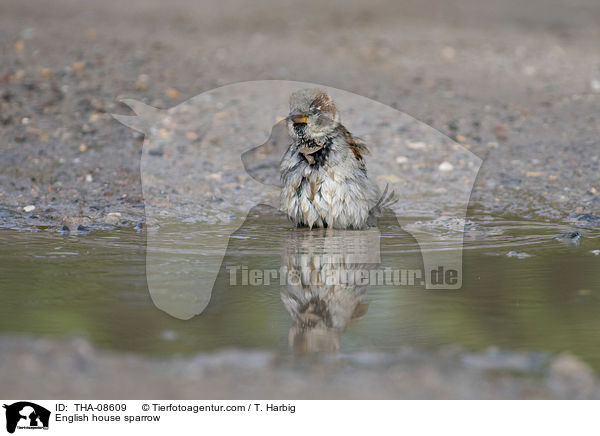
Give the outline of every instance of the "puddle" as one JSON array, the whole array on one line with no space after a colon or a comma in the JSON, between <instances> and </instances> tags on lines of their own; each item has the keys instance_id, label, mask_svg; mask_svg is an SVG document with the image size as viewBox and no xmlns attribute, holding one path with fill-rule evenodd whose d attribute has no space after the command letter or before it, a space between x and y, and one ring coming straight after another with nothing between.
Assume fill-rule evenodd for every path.
<instances>
[{"instance_id":1,"label":"puddle","mask_svg":"<svg viewBox=\"0 0 600 436\"><path fill-rule=\"evenodd\" d=\"M251 218L230 239L227 254L205 312L187 321L175 319L155 307L147 288L145 274L145 235L131 230L94 230L84 235L64 235L48 231L24 232L0 229L0 334L82 335L101 348L164 356L214 350L226 347L272 350L286 356L313 351L360 352L365 351L392 352L405 345L427 348L460 345L471 350L482 350L493 346L502 349L551 352L570 351L600 371L600 346L594 333L600 331L600 258L594 254L600 247L600 230L579 228L567 223L543 222L476 214L470 215L464 239L463 286L461 290L426 290L421 286L387 284L333 288L322 285L294 287L274 279L268 284L231 284L231 266L262 271L277 270L284 264L301 272L315 267L314 251L324 244L319 233L293 229L286 220L273 214ZM399 231L392 218L380 221L380 256L376 261L378 268L416 270L423 267L418 245L410 234ZM578 247L559 242L555 236L578 230L583 234ZM333 260L347 269L362 268L370 261L359 257Z\"/></svg>"}]
</instances>

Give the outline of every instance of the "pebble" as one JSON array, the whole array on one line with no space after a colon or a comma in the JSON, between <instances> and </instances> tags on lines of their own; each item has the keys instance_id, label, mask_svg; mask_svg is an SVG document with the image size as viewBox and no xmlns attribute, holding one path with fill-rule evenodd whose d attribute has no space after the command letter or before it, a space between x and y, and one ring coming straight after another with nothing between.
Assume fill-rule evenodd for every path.
<instances>
[{"instance_id":1,"label":"pebble","mask_svg":"<svg viewBox=\"0 0 600 436\"><path fill-rule=\"evenodd\" d=\"M154 156L161 157L164 155L164 151L161 149L153 149L148 151L149 155Z\"/></svg>"},{"instance_id":2,"label":"pebble","mask_svg":"<svg viewBox=\"0 0 600 436\"><path fill-rule=\"evenodd\" d=\"M161 338L166 341L173 341L177 339L178 337L178 333L172 330L166 330L161 333Z\"/></svg>"},{"instance_id":3,"label":"pebble","mask_svg":"<svg viewBox=\"0 0 600 436\"><path fill-rule=\"evenodd\" d=\"M589 252L597 256L600 255L600 250L593 250Z\"/></svg>"},{"instance_id":4,"label":"pebble","mask_svg":"<svg viewBox=\"0 0 600 436\"><path fill-rule=\"evenodd\" d=\"M396 157L396 163L401 164L406 163L408 160L409 159L405 156L400 156Z\"/></svg>"},{"instance_id":5,"label":"pebble","mask_svg":"<svg viewBox=\"0 0 600 436\"><path fill-rule=\"evenodd\" d=\"M527 253L516 251L511 251L506 254L507 257L515 257L519 259L529 258L535 256Z\"/></svg>"},{"instance_id":6,"label":"pebble","mask_svg":"<svg viewBox=\"0 0 600 436\"><path fill-rule=\"evenodd\" d=\"M36 32L35 28L33 28L29 27L22 30L20 36L25 40L29 40L33 39L36 33Z\"/></svg>"},{"instance_id":7,"label":"pebble","mask_svg":"<svg viewBox=\"0 0 600 436\"><path fill-rule=\"evenodd\" d=\"M581 232L577 231L573 232L569 232L555 237L555 239L560 241L561 242L572 245L577 246L580 244L580 240L582 236Z\"/></svg>"},{"instance_id":8,"label":"pebble","mask_svg":"<svg viewBox=\"0 0 600 436\"><path fill-rule=\"evenodd\" d=\"M445 59L450 60L454 59L456 54L456 52L455 48L451 46L446 46L448 47L444 47L442 51L442 55Z\"/></svg>"},{"instance_id":9,"label":"pebble","mask_svg":"<svg viewBox=\"0 0 600 436\"><path fill-rule=\"evenodd\" d=\"M544 175L544 172L540 171L528 171L526 174L527 177L539 177Z\"/></svg>"},{"instance_id":10,"label":"pebble","mask_svg":"<svg viewBox=\"0 0 600 436\"><path fill-rule=\"evenodd\" d=\"M85 178L86 182L92 182L93 180L93 178L91 174L87 174Z\"/></svg>"},{"instance_id":11,"label":"pebble","mask_svg":"<svg viewBox=\"0 0 600 436\"><path fill-rule=\"evenodd\" d=\"M76 61L71 64L71 69L74 71L79 71L84 69L86 65L85 61Z\"/></svg>"},{"instance_id":12,"label":"pebble","mask_svg":"<svg viewBox=\"0 0 600 436\"><path fill-rule=\"evenodd\" d=\"M165 94L168 98L173 99L174 99L178 98L180 94L179 91L173 88L168 88L165 92Z\"/></svg>"},{"instance_id":13,"label":"pebble","mask_svg":"<svg viewBox=\"0 0 600 436\"><path fill-rule=\"evenodd\" d=\"M419 142L421 141L417 142L408 142L407 146L412 149L421 150L419 149L424 149L426 146L427 145L423 142Z\"/></svg>"},{"instance_id":14,"label":"pebble","mask_svg":"<svg viewBox=\"0 0 600 436\"><path fill-rule=\"evenodd\" d=\"M36 207L33 205L28 205L24 207L23 206L23 210L26 212L30 212L34 210L35 210Z\"/></svg>"},{"instance_id":15,"label":"pebble","mask_svg":"<svg viewBox=\"0 0 600 436\"><path fill-rule=\"evenodd\" d=\"M455 168L454 167L450 162L445 161L441 163L438 168L440 171L447 172L451 171Z\"/></svg>"},{"instance_id":16,"label":"pebble","mask_svg":"<svg viewBox=\"0 0 600 436\"><path fill-rule=\"evenodd\" d=\"M587 213L580 213L578 214L570 215L571 220L575 221L579 224L580 223L586 224L592 226L600 225L600 217L593 214Z\"/></svg>"},{"instance_id":17,"label":"pebble","mask_svg":"<svg viewBox=\"0 0 600 436\"><path fill-rule=\"evenodd\" d=\"M135 86L136 90L143 91L147 90L149 81L149 76L146 74L140 74L137 79L135 83Z\"/></svg>"},{"instance_id":18,"label":"pebble","mask_svg":"<svg viewBox=\"0 0 600 436\"><path fill-rule=\"evenodd\" d=\"M596 92L600 92L600 79L592 79L590 82L590 86L592 90Z\"/></svg>"},{"instance_id":19,"label":"pebble","mask_svg":"<svg viewBox=\"0 0 600 436\"><path fill-rule=\"evenodd\" d=\"M119 222L121 218L121 214L117 212L111 212L104 218L104 222L107 224L113 225L117 225Z\"/></svg>"}]
</instances>

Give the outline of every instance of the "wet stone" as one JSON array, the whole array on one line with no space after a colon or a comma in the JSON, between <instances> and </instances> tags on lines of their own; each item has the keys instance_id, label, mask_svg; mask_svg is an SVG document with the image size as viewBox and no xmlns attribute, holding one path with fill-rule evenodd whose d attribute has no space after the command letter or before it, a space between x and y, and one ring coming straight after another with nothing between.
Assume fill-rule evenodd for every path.
<instances>
[{"instance_id":1,"label":"wet stone","mask_svg":"<svg viewBox=\"0 0 600 436\"><path fill-rule=\"evenodd\" d=\"M571 232L565 233L555 237L555 239L568 245L578 246L580 244L580 240L582 236L581 232L577 231L573 232Z\"/></svg>"},{"instance_id":2,"label":"wet stone","mask_svg":"<svg viewBox=\"0 0 600 436\"><path fill-rule=\"evenodd\" d=\"M515 251L511 251L506 254L506 257L512 257L516 258L521 259L532 257L533 257L533 255L523 252Z\"/></svg>"},{"instance_id":3,"label":"wet stone","mask_svg":"<svg viewBox=\"0 0 600 436\"><path fill-rule=\"evenodd\" d=\"M570 217L573 221L578 223L579 224L589 225L594 226L600 225L600 217L592 214L590 213L581 213L577 214L571 214Z\"/></svg>"},{"instance_id":4,"label":"wet stone","mask_svg":"<svg viewBox=\"0 0 600 436\"><path fill-rule=\"evenodd\" d=\"M151 149L153 150L149 150L149 152L148 152L150 156L161 157L164 155L164 151L161 149Z\"/></svg>"}]
</instances>

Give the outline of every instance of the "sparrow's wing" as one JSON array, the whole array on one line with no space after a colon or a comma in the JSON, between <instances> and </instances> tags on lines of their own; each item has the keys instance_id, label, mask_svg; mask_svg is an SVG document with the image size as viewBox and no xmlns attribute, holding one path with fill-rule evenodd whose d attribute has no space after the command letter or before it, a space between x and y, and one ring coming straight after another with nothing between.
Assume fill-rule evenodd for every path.
<instances>
[{"instance_id":1,"label":"sparrow's wing","mask_svg":"<svg viewBox=\"0 0 600 436\"><path fill-rule=\"evenodd\" d=\"M363 140L359 138L352 135L344 126L339 126L342 130L345 139L348 144L354 155L358 160L362 160L364 156L369 155L370 153L366 145Z\"/></svg>"}]
</instances>

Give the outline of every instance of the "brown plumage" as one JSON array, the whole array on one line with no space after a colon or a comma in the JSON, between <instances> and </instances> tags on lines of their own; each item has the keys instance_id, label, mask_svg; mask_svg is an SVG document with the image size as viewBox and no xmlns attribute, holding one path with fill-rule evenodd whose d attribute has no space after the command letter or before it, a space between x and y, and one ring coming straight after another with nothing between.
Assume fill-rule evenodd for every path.
<instances>
[{"instance_id":1,"label":"brown plumage","mask_svg":"<svg viewBox=\"0 0 600 436\"><path fill-rule=\"evenodd\" d=\"M281 161L280 168L282 186L281 197L281 208L298 226L319 227L330 227L344 229L362 229L374 224L374 215L382 205L381 196L378 187L368 178L365 159L369 152L364 142L354 136L341 124L338 109L329 95L320 89L307 89L293 93L290 98L290 113L287 119L289 133L292 141ZM392 196L385 198L388 205Z\"/></svg>"}]
</instances>

